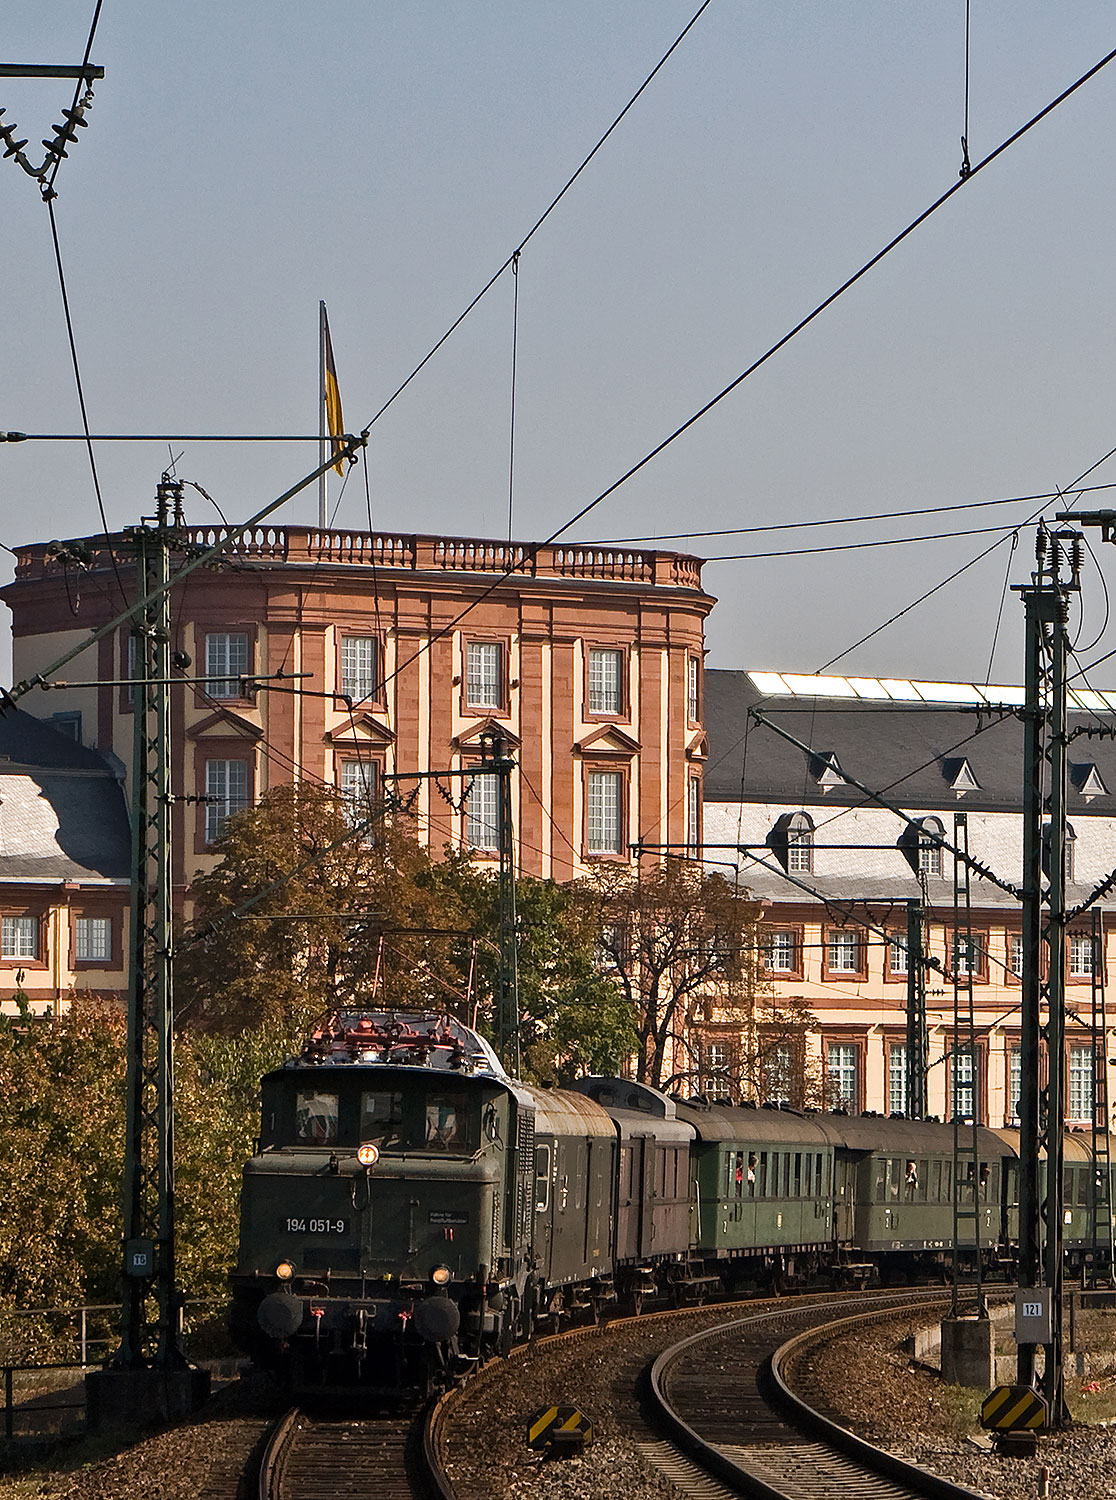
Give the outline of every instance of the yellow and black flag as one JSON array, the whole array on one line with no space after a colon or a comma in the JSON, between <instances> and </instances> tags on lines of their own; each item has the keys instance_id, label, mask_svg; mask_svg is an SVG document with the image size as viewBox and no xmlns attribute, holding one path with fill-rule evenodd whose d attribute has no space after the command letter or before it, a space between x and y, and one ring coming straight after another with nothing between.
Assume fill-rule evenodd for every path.
<instances>
[{"instance_id":1,"label":"yellow and black flag","mask_svg":"<svg viewBox=\"0 0 1116 1500\"><path fill-rule=\"evenodd\" d=\"M341 401L330 336L325 303L320 301L322 368L323 438L327 433L332 442L332 451L336 460L333 467L338 475L344 475L340 456L344 431Z\"/></svg>"}]
</instances>

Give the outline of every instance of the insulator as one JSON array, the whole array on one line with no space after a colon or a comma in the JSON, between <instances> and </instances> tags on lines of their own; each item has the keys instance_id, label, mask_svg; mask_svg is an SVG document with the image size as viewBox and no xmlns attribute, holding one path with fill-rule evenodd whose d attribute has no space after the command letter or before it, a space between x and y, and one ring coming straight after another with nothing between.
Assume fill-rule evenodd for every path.
<instances>
[{"instance_id":1,"label":"insulator","mask_svg":"<svg viewBox=\"0 0 1116 1500\"><path fill-rule=\"evenodd\" d=\"M1044 527L1040 527L1036 533L1035 548L1037 560L1041 567L1046 556L1047 546L1047 534Z\"/></svg>"},{"instance_id":2,"label":"insulator","mask_svg":"<svg viewBox=\"0 0 1116 1500\"><path fill-rule=\"evenodd\" d=\"M1076 576L1080 572L1083 562L1083 537L1079 534L1074 534L1071 543L1071 565Z\"/></svg>"},{"instance_id":3,"label":"insulator","mask_svg":"<svg viewBox=\"0 0 1116 1500\"><path fill-rule=\"evenodd\" d=\"M7 148L3 154L5 158L19 153L28 143L26 139L20 141L16 141L11 138L11 133L3 133L3 137L7 142Z\"/></svg>"},{"instance_id":4,"label":"insulator","mask_svg":"<svg viewBox=\"0 0 1116 1500\"><path fill-rule=\"evenodd\" d=\"M53 140L43 139L42 144L46 149L50 157L67 158L68 154L63 148L63 142L57 139Z\"/></svg>"},{"instance_id":5,"label":"insulator","mask_svg":"<svg viewBox=\"0 0 1116 1500\"><path fill-rule=\"evenodd\" d=\"M68 122L67 128L71 130L77 127L87 127L88 123L84 118L85 107L82 103L72 109L63 109L62 113Z\"/></svg>"}]
</instances>

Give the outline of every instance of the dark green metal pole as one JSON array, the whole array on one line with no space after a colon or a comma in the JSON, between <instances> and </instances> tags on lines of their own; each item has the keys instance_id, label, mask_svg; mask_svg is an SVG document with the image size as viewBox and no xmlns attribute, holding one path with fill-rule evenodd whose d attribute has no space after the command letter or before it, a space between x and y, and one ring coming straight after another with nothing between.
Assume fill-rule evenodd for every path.
<instances>
[{"instance_id":1,"label":"dark green metal pole","mask_svg":"<svg viewBox=\"0 0 1116 1500\"><path fill-rule=\"evenodd\" d=\"M927 1040L926 1017L926 976L924 954L924 909L921 900L910 900L907 904L907 984L906 1085L907 1114L910 1119L924 1119L927 1111Z\"/></svg>"},{"instance_id":2,"label":"dark green metal pole","mask_svg":"<svg viewBox=\"0 0 1116 1500\"><path fill-rule=\"evenodd\" d=\"M139 600L150 599L134 615L135 664L132 805L133 856L128 1027L127 1101L124 1188L124 1230L122 1339L113 1363L123 1368L183 1367L175 1257L171 936L171 811L168 694L171 660L170 549L176 526L181 523L182 486L165 482L159 485L154 525L142 524L125 533L137 552L136 583ZM148 1309L152 1294L159 1308L153 1324Z\"/></svg>"}]
</instances>

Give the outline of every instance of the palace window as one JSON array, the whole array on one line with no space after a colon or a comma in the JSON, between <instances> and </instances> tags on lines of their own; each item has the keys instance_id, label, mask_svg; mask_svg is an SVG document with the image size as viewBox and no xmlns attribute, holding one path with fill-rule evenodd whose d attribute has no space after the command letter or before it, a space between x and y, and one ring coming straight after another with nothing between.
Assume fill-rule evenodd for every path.
<instances>
[{"instance_id":1,"label":"palace window","mask_svg":"<svg viewBox=\"0 0 1116 1500\"><path fill-rule=\"evenodd\" d=\"M251 804L249 762L239 759L216 759L205 762L205 781L205 832L206 842L212 844L219 838L229 817Z\"/></svg>"},{"instance_id":2,"label":"palace window","mask_svg":"<svg viewBox=\"0 0 1116 1500\"><path fill-rule=\"evenodd\" d=\"M794 929L780 929L767 932L762 941L762 949L765 967L772 973L794 973L798 971L799 933Z\"/></svg>"},{"instance_id":3,"label":"palace window","mask_svg":"<svg viewBox=\"0 0 1116 1500\"><path fill-rule=\"evenodd\" d=\"M353 825L365 821L371 816L377 797L377 764L372 760L346 759L340 762L338 786L345 802L345 815Z\"/></svg>"},{"instance_id":4,"label":"palace window","mask_svg":"<svg viewBox=\"0 0 1116 1500\"><path fill-rule=\"evenodd\" d=\"M113 949L112 919L108 917L79 917L74 920L74 960L80 962L106 962L111 960Z\"/></svg>"},{"instance_id":5,"label":"palace window","mask_svg":"<svg viewBox=\"0 0 1116 1500\"><path fill-rule=\"evenodd\" d=\"M620 715L624 712L624 668L625 654L622 650L591 648L588 654L588 710L591 714Z\"/></svg>"},{"instance_id":6,"label":"palace window","mask_svg":"<svg viewBox=\"0 0 1116 1500\"><path fill-rule=\"evenodd\" d=\"M1091 1121L1094 1113L1094 1056L1091 1046L1071 1045L1068 1050L1068 1118L1075 1121Z\"/></svg>"},{"instance_id":7,"label":"palace window","mask_svg":"<svg viewBox=\"0 0 1116 1500\"><path fill-rule=\"evenodd\" d=\"M1094 945L1092 932L1072 932L1069 934L1068 955L1069 975L1073 978L1092 979L1094 971Z\"/></svg>"},{"instance_id":8,"label":"palace window","mask_svg":"<svg viewBox=\"0 0 1116 1500\"><path fill-rule=\"evenodd\" d=\"M859 1064L858 1047L852 1043L829 1043L826 1051L827 1077L834 1106L849 1109L856 1108L858 1100Z\"/></svg>"},{"instance_id":9,"label":"palace window","mask_svg":"<svg viewBox=\"0 0 1116 1500\"><path fill-rule=\"evenodd\" d=\"M249 638L246 632L214 632L206 635L206 678L211 680L205 684L205 690L210 697L234 699L246 696L241 679L250 672Z\"/></svg>"},{"instance_id":10,"label":"palace window","mask_svg":"<svg viewBox=\"0 0 1116 1500\"><path fill-rule=\"evenodd\" d=\"M862 967L862 940L860 932L841 929L836 929L829 932L827 940L828 969L833 973L859 973Z\"/></svg>"},{"instance_id":11,"label":"palace window","mask_svg":"<svg viewBox=\"0 0 1116 1500\"><path fill-rule=\"evenodd\" d=\"M905 1043L891 1043L888 1048L888 1108L891 1113L905 1115L908 1107L907 1094L907 1075L906 1071L907 1049Z\"/></svg>"},{"instance_id":12,"label":"palace window","mask_svg":"<svg viewBox=\"0 0 1116 1500\"><path fill-rule=\"evenodd\" d=\"M375 696L379 685L378 662L378 640L373 636L343 636L341 642L341 693L356 703Z\"/></svg>"},{"instance_id":13,"label":"palace window","mask_svg":"<svg viewBox=\"0 0 1116 1500\"><path fill-rule=\"evenodd\" d=\"M12 916L4 915L0 921L0 958L37 960L39 956L39 919L34 916Z\"/></svg>"},{"instance_id":14,"label":"palace window","mask_svg":"<svg viewBox=\"0 0 1116 1500\"><path fill-rule=\"evenodd\" d=\"M469 641L466 648L466 705L471 708L502 709L504 701L503 645L497 642Z\"/></svg>"},{"instance_id":15,"label":"palace window","mask_svg":"<svg viewBox=\"0 0 1116 1500\"><path fill-rule=\"evenodd\" d=\"M586 791L587 848L588 854L622 854L624 850L624 823L622 802L624 783L623 773L616 771L592 771L587 774Z\"/></svg>"},{"instance_id":16,"label":"palace window","mask_svg":"<svg viewBox=\"0 0 1116 1500\"><path fill-rule=\"evenodd\" d=\"M475 775L469 784L466 799L466 843L469 848L489 852L499 852L499 777L491 774Z\"/></svg>"},{"instance_id":17,"label":"palace window","mask_svg":"<svg viewBox=\"0 0 1116 1500\"><path fill-rule=\"evenodd\" d=\"M700 659L692 654L687 657L687 705L688 717L691 724L700 723L701 715L700 679L701 665Z\"/></svg>"}]
</instances>

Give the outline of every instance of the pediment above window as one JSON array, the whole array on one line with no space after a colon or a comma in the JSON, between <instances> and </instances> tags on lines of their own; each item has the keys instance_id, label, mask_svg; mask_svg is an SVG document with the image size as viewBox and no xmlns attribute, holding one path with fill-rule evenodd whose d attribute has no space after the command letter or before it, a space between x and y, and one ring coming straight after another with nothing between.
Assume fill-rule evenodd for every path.
<instances>
[{"instance_id":1,"label":"pediment above window","mask_svg":"<svg viewBox=\"0 0 1116 1500\"><path fill-rule=\"evenodd\" d=\"M581 755L630 757L639 753L642 744L616 725L610 724L602 726L586 735L575 743L574 750Z\"/></svg>"},{"instance_id":2,"label":"pediment above window","mask_svg":"<svg viewBox=\"0 0 1116 1500\"><path fill-rule=\"evenodd\" d=\"M810 770L818 786L825 792L835 787L846 784L835 752L814 752L810 758Z\"/></svg>"},{"instance_id":3,"label":"pediment above window","mask_svg":"<svg viewBox=\"0 0 1116 1500\"><path fill-rule=\"evenodd\" d=\"M260 739L263 733L262 728L230 709L222 708L212 713L186 730L186 737L191 739L212 738L227 738L231 735L240 736L254 741Z\"/></svg>"},{"instance_id":4,"label":"pediment above window","mask_svg":"<svg viewBox=\"0 0 1116 1500\"><path fill-rule=\"evenodd\" d=\"M390 728L376 720L372 714L366 713L351 719L346 719L325 734L325 739L331 743L342 744L366 743L371 746L384 747L394 744L396 736Z\"/></svg>"},{"instance_id":5,"label":"pediment above window","mask_svg":"<svg viewBox=\"0 0 1116 1500\"><path fill-rule=\"evenodd\" d=\"M703 731L697 731L691 737L686 748L686 755L689 760L705 760L708 756L708 737Z\"/></svg>"},{"instance_id":6,"label":"pediment above window","mask_svg":"<svg viewBox=\"0 0 1116 1500\"><path fill-rule=\"evenodd\" d=\"M482 739L488 735L500 735L508 748L514 750L520 748L521 738L509 729L507 725L491 718L487 718L474 724L454 737L452 743L459 751L480 751Z\"/></svg>"}]
</instances>

